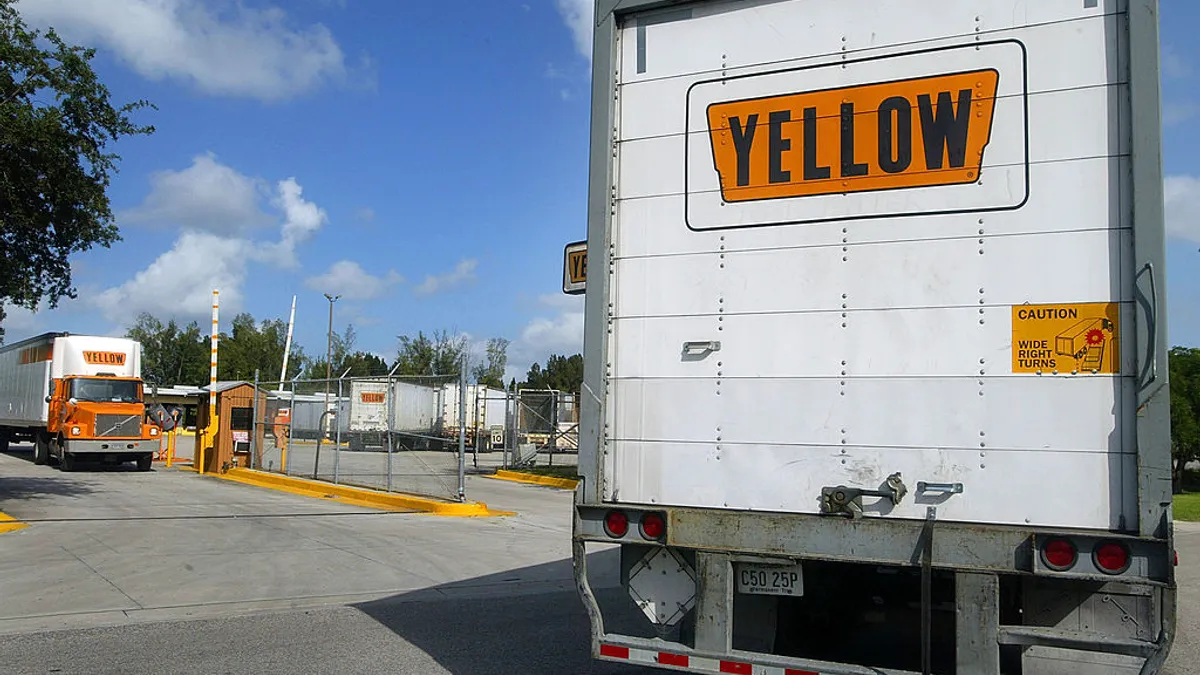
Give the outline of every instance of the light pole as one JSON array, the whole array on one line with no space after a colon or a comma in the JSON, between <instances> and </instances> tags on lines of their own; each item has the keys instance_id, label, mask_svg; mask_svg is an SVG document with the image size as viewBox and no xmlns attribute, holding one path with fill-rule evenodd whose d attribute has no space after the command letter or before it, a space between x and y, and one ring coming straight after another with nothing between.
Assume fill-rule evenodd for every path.
<instances>
[{"instance_id":1,"label":"light pole","mask_svg":"<svg viewBox=\"0 0 1200 675\"><path fill-rule=\"evenodd\" d=\"M327 363L325 383L325 406L327 412L329 409L329 399L332 361L332 337L333 315L334 303L342 296L325 293L324 296L329 302L329 319L327 339ZM328 428L325 435L329 435Z\"/></svg>"}]
</instances>

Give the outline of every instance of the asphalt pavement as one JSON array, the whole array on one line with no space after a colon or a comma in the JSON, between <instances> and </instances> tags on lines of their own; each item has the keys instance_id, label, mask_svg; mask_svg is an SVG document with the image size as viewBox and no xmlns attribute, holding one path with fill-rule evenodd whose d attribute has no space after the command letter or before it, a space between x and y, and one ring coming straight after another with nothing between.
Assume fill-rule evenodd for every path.
<instances>
[{"instance_id":1,"label":"asphalt pavement","mask_svg":"<svg viewBox=\"0 0 1200 675\"><path fill-rule=\"evenodd\" d=\"M468 476L468 494L497 508L518 511L518 516L461 520L409 513L386 513L264 490L179 470L58 472L55 468L34 466L25 454L0 455L0 510L30 523L26 529L0 535L0 673L223 673L294 672L476 674L555 674L648 675L657 671L590 660L586 616L574 590L569 554L570 492ZM1182 522L1176 530L1180 559L1180 633L1165 675L1200 674L1200 527ZM628 604L618 584L614 549L591 554L592 581L605 604Z\"/></svg>"}]
</instances>

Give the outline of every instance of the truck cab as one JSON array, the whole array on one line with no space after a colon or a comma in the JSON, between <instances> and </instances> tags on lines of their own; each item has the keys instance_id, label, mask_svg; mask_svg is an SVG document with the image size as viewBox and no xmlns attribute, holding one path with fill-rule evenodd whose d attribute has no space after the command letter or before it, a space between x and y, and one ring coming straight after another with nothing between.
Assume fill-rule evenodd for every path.
<instances>
[{"instance_id":1,"label":"truck cab","mask_svg":"<svg viewBox=\"0 0 1200 675\"><path fill-rule=\"evenodd\" d=\"M151 467L153 445L157 443L160 432L158 426L145 420L144 385L140 378L118 376L114 373L102 373L95 376L70 376L51 381L51 393L46 397L50 410L47 428L49 438L45 449L35 448L35 460L46 460L52 453L66 471L74 467L76 455L86 455L112 462L135 460L140 470L147 470Z\"/></svg>"}]
</instances>

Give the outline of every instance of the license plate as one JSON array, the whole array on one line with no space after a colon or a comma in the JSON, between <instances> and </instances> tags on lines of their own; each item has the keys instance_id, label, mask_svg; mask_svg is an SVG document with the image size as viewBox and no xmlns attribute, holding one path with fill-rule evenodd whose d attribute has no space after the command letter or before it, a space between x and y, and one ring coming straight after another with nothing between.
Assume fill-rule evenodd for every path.
<instances>
[{"instance_id":1,"label":"license plate","mask_svg":"<svg viewBox=\"0 0 1200 675\"><path fill-rule=\"evenodd\" d=\"M741 593L748 594L792 596L803 596L803 577L800 563L781 565L743 563L735 565L736 590Z\"/></svg>"}]
</instances>

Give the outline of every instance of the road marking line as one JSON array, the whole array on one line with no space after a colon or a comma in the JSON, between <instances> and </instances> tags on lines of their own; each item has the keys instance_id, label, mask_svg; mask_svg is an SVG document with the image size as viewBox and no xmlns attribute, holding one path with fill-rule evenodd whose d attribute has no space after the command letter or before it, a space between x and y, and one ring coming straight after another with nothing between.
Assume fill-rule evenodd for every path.
<instances>
[{"instance_id":1,"label":"road marking line","mask_svg":"<svg viewBox=\"0 0 1200 675\"><path fill-rule=\"evenodd\" d=\"M29 527L26 523L19 521L5 513L0 512L0 534L16 531Z\"/></svg>"}]
</instances>

